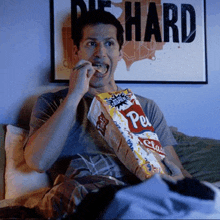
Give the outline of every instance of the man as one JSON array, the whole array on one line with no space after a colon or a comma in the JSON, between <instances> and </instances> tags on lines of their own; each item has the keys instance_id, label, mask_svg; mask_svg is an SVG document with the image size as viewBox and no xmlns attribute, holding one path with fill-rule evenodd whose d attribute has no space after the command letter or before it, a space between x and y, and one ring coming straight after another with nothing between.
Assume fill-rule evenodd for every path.
<instances>
[{"instance_id":1,"label":"man","mask_svg":"<svg viewBox=\"0 0 220 220\"><path fill-rule=\"evenodd\" d=\"M30 135L24 151L26 162L33 169L39 172L46 172L51 176L53 183L55 179L57 180L55 185L61 181L56 179L61 173L69 177L74 177L74 181L79 177L103 175L101 176L111 177L109 184L132 184L137 182L135 176L128 171L122 164L98 132L87 119L87 114L93 97L97 94L105 92L112 92L120 90L114 80L114 74L118 61L122 58L123 54L122 48L123 44L123 29L120 23L114 16L107 12L96 10L87 13L78 20L76 30L74 37L75 49L75 54L78 58L78 62L71 73L69 84L69 88L53 93L43 94L38 100L33 111L30 126ZM162 113L153 101L139 96L137 96L144 110L146 115L152 124L165 150L168 159L179 167L186 175L188 174L183 168L172 146L176 143L168 127ZM96 66L104 66L106 72L99 72ZM90 190L86 187L85 194ZM43 202L48 203L49 199Z\"/></svg>"}]
</instances>

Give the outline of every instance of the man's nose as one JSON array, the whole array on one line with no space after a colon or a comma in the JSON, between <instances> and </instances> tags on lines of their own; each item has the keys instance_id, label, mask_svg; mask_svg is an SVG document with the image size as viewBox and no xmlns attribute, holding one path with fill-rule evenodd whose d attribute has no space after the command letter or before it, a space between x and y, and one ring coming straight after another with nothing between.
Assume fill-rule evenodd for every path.
<instances>
[{"instance_id":1,"label":"man's nose","mask_svg":"<svg viewBox=\"0 0 220 220\"><path fill-rule=\"evenodd\" d=\"M97 57L105 57L106 55L106 49L104 44L101 43L97 45L95 50L94 55Z\"/></svg>"}]
</instances>

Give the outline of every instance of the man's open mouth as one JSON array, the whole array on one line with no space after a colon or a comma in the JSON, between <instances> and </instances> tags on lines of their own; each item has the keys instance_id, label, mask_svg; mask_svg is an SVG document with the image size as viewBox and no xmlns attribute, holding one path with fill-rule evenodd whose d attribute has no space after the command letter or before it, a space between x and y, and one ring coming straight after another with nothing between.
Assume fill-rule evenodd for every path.
<instances>
[{"instance_id":1,"label":"man's open mouth","mask_svg":"<svg viewBox=\"0 0 220 220\"><path fill-rule=\"evenodd\" d=\"M95 69L96 71L102 74L104 74L108 71L109 67L109 65L108 64L98 63L93 63L92 65Z\"/></svg>"}]
</instances>

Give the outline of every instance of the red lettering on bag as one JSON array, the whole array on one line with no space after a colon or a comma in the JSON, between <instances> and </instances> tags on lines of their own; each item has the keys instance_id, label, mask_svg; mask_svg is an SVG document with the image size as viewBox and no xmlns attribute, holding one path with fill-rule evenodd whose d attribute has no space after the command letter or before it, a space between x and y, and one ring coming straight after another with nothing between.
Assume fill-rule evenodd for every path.
<instances>
[{"instance_id":1,"label":"red lettering on bag","mask_svg":"<svg viewBox=\"0 0 220 220\"><path fill-rule=\"evenodd\" d=\"M105 136L106 126L108 125L109 121L110 120L106 119L102 111L101 113L98 117L98 119L96 123L96 127L98 131L99 130L103 136Z\"/></svg>"},{"instance_id":2,"label":"red lettering on bag","mask_svg":"<svg viewBox=\"0 0 220 220\"><path fill-rule=\"evenodd\" d=\"M129 108L125 110L121 110L120 112L128 121L128 125L131 132L136 133L140 133L144 131L150 131L154 132L154 128L153 127L146 116L145 115L143 111L143 110L140 105L136 104L137 103L133 100L131 100L133 103L133 105L129 107Z\"/></svg>"},{"instance_id":3,"label":"red lettering on bag","mask_svg":"<svg viewBox=\"0 0 220 220\"><path fill-rule=\"evenodd\" d=\"M164 156L165 156L165 154L163 148L160 143L159 141L150 139L145 139L138 137L140 141L143 145L145 147L155 151L160 154Z\"/></svg>"}]
</instances>

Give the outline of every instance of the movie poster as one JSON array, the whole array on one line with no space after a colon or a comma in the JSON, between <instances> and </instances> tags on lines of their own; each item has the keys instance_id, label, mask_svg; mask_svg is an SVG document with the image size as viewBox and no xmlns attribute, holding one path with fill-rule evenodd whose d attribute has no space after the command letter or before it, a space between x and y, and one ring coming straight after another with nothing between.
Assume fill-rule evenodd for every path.
<instances>
[{"instance_id":1,"label":"movie poster","mask_svg":"<svg viewBox=\"0 0 220 220\"><path fill-rule=\"evenodd\" d=\"M128 1L122 0L51 0L51 30L52 52L53 80L59 82L68 81L72 69L76 62L73 51L73 47L71 25L78 16L88 10L99 9L105 10L115 15L119 20L123 26L125 31L124 35L125 41L123 51L124 53L123 58L118 64L115 74L115 78L117 82L138 83L207 83L206 37L205 0L132 0Z\"/></svg>"}]
</instances>

